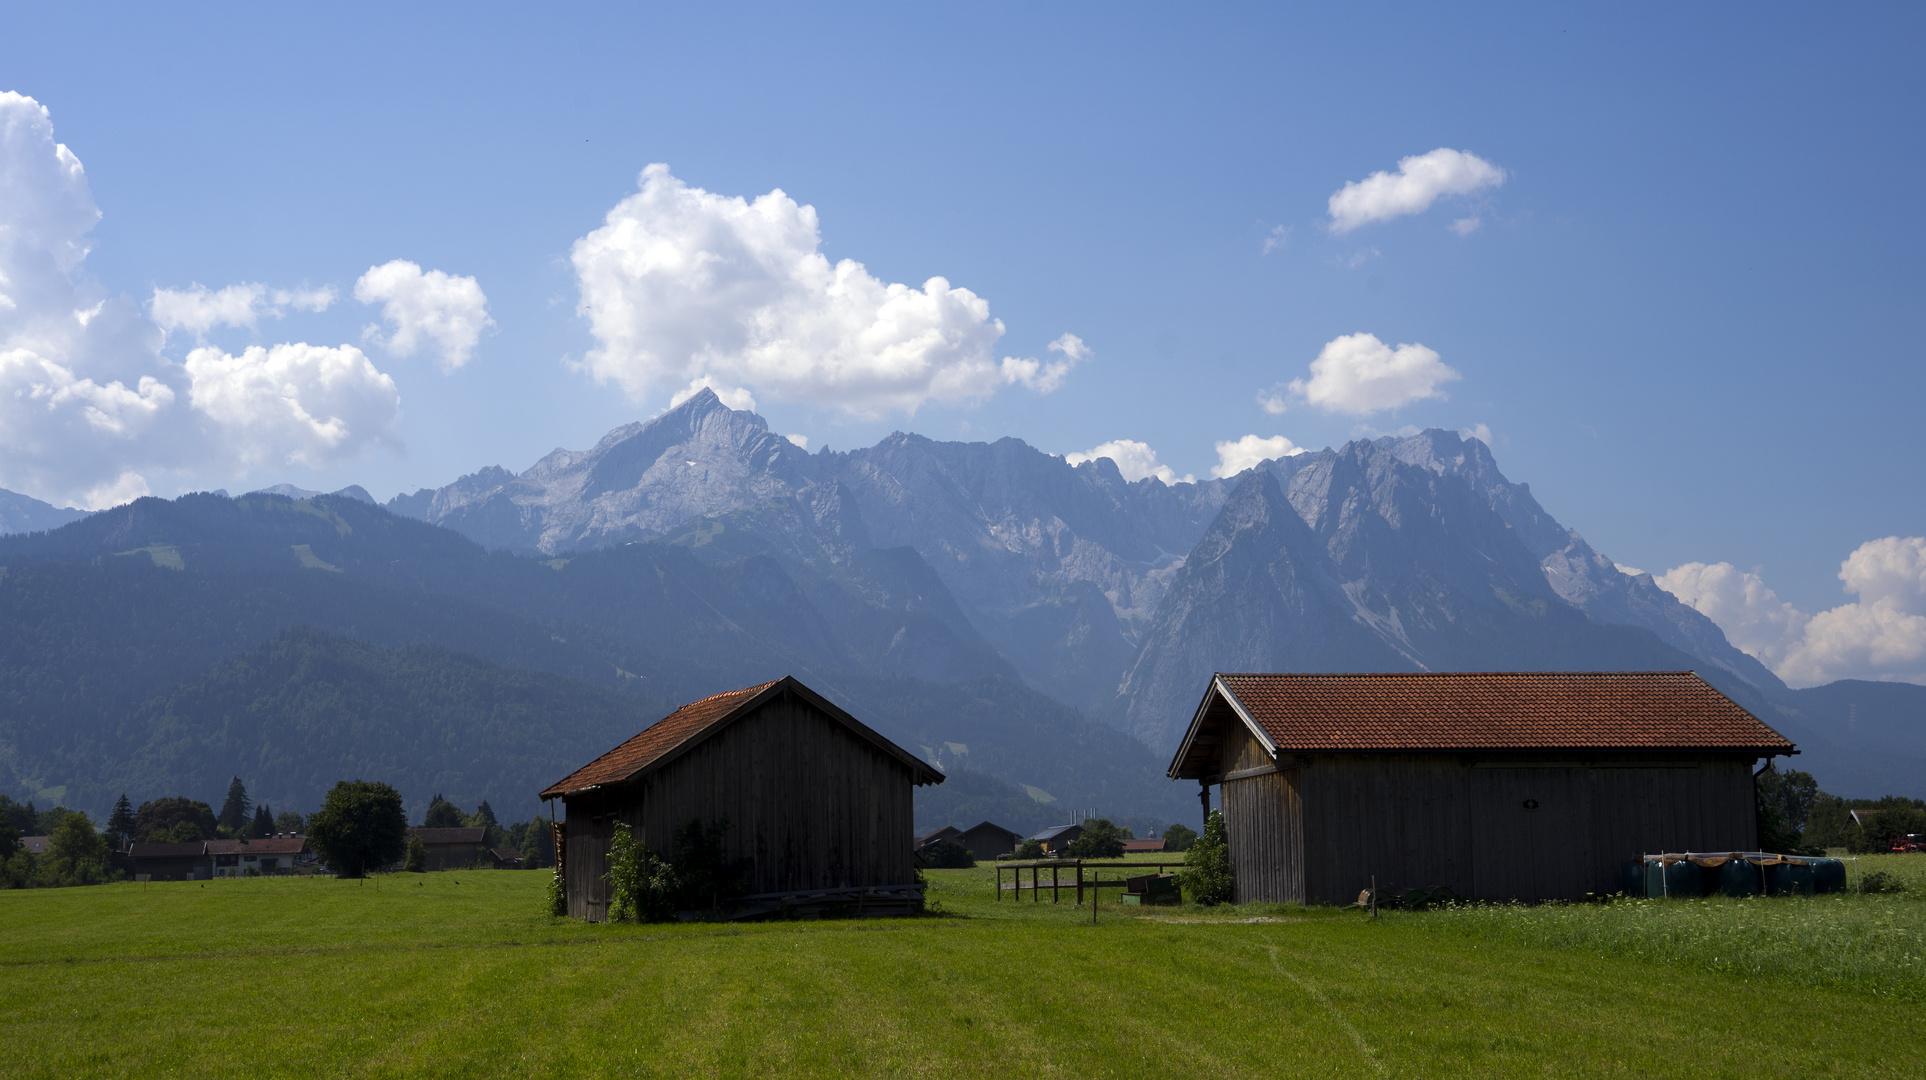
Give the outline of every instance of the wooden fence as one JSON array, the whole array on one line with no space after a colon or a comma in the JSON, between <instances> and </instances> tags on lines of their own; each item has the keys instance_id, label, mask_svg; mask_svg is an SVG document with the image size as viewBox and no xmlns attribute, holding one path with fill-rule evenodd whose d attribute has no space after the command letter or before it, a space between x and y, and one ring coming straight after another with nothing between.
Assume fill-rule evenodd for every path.
<instances>
[{"instance_id":1,"label":"wooden fence","mask_svg":"<svg viewBox=\"0 0 1926 1080\"><path fill-rule=\"evenodd\" d=\"M1007 890L1019 901L1021 891L1032 891L1032 902L1040 902L1043 890L1051 891L1053 904L1061 901L1063 891L1074 890L1075 902L1082 905L1086 888L1091 890L1093 897L1099 888L1125 888L1127 878L1164 872L1165 867L1184 867L1184 862L1099 862L1088 864L1079 859L1047 859L1030 861L995 863L998 901ZM1105 870L1119 872L1114 880L1100 877ZM1041 878L1041 870L1051 869L1051 880L1045 883ZM1075 869L1075 878L1066 879L1063 872ZM1023 881L1023 870L1030 870L1030 882ZM1007 869L1012 879L1006 884L1004 877Z\"/></svg>"}]
</instances>

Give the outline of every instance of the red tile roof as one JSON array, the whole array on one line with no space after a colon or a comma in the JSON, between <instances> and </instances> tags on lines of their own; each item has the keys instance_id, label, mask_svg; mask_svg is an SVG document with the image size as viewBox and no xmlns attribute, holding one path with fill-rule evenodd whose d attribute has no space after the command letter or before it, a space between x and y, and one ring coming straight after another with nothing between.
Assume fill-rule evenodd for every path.
<instances>
[{"instance_id":1,"label":"red tile roof","mask_svg":"<svg viewBox=\"0 0 1926 1080\"><path fill-rule=\"evenodd\" d=\"M683 706L540 793L543 799L629 778L715 723L725 718L741 705L775 683L771 682L747 688L712 695Z\"/></svg>"},{"instance_id":2,"label":"red tile roof","mask_svg":"<svg viewBox=\"0 0 1926 1080\"><path fill-rule=\"evenodd\" d=\"M1437 750L1631 749L1723 749L1787 754L1795 751L1793 744L1690 671L1329 674L1219 674L1216 678L1283 752Z\"/></svg>"},{"instance_id":3,"label":"red tile roof","mask_svg":"<svg viewBox=\"0 0 1926 1080\"><path fill-rule=\"evenodd\" d=\"M789 675L779 680L710 696L686 705L541 792L540 799L547 800L594 787L629 780L693 742L727 724L764 693L779 684L837 720L854 733L894 757L913 772L915 785L943 783L943 774L869 728Z\"/></svg>"}]
</instances>

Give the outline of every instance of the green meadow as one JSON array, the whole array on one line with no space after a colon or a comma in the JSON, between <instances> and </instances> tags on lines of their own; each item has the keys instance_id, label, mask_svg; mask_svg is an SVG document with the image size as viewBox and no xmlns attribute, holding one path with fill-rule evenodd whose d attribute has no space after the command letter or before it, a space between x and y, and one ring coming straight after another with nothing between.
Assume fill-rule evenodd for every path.
<instances>
[{"instance_id":1,"label":"green meadow","mask_svg":"<svg viewBox=\"0 0 1926 1080\"><path fill-rule=\"evenodd\" d=\"M592 927L539 915L542 872L457 872L352 880L277 878L0 892L0 1053L6 1077L143 1076L1134 1076L1442 1077L1569 1076L1918 1077L1926 1060L1926 855L1867 859L1908 887L1899 893L1796 899L1465 908L1417 913L1287 908L1123 908L1111 891L1099 907L992 899L990 868L929 872L934 912L919 919Z\"/></svg>"}]
</instances>

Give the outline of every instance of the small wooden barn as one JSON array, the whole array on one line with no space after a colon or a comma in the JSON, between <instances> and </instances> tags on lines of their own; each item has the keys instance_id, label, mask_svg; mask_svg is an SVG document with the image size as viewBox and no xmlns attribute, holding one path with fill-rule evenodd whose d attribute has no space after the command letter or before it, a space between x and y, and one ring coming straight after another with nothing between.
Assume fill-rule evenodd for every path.
<instances>
[{"instance_id":1,"label":"small wooden barn","mask_svg":"<svg viewBox=\"0 0 1926 1080\"><path fill-rule=\"evenodd\" d=\"M1219 785L1239 901L1349 903L1375 878L1381 892L1445 886L1462 896L1502 900L1575 899L1619 889L1622 863L1647 852L1753 850L1758 842L1753 766L1762 759L1797 753L1793 744L1691 672L1530 673L1218 674L1212 680L1168 771L1171 778L1198 780L1207 806L1210 786Z\"/></svg>"},{"instance_id":2,"label":"small wooden barn","mask_svg":"<svg viewBox=\"0 0 1926 1080\"><path fill-rule=\"evenodd\" d=\"M542 792L543 801L560 799L567 811L560 854L571 916L601 922L608 906L607 854L617 821L629 824L637 839L663 855L673 854L677 829L693 821L708 825L726 820L724 857L746 862L749 894L743 904L818 910L845 902L875 914L915 910L912 789L944 781L943 775L792 678L772 682L691 702Z\"/></svg>"},{"instance_id":3,"label":"small wooden barn","mask_svg":"<svg viewBox=\"0 0 1926 1080\"><path fill-rule=\"evenodd\" d=\"M955 839L972 854L973 858L979 861L988 861L1015 851L1023 839L1021 834L986 820L960 833Z\"/></svg>"}]
</instances>

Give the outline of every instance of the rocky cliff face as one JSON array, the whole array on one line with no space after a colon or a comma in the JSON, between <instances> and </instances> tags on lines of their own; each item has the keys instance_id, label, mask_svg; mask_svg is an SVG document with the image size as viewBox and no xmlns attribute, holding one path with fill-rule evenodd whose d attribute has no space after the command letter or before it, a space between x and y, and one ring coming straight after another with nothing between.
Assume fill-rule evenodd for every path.
<instances>
[{"instance_id":1,"label":"rocky cliff face","mask_svg":"<svg viewBox=\"0 0 1926 1080\"><path fill-rule=\"evenodd\" d=\"M588 451L556 451L519 476L496 467L390 502L390 509L456 529L489 546L556 555L644 539L673 539L712 559L765 553L895 610L925 610L939 623L968 622L1035 687L1119 723L1158 746L1213 670L1577 666L1708 666L1756 688L1783 689L1764 667L1727 644L1717 627L1642 576L1626 574L1542 510L1526 486L1506 480L1483 443L1436 430L1268 462L1232 479L1173 485L1150 479L1127 483L1108 459L1075 466L1018 440L950 444L899 432L864 450L809 454L771 432L758 415L730 410L706 390L657 418L617 429ZM875 554L912 550L937 590L904 607L886 598L909 571Z\"/></svg>"}]
</instances>

